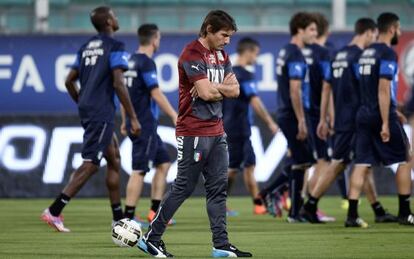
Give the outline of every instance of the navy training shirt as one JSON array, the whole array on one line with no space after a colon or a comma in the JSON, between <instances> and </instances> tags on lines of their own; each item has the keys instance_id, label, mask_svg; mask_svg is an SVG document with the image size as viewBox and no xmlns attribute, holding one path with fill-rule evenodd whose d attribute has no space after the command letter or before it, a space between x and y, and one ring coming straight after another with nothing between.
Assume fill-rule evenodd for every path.
<instances>
[{"instance_id":1,"label":"navy training shirt","mask_svg":"<svg viewBox=\"0 0 414 259\"><path fill-rule=\"evenodd\" d=\"M309 86L309 78L307 65L304 57L299 47L296 45L289 43L283 48L279 52L277 60L277 65L276 69L278 88L278 116L295 116L290 96L290 80L302 80L302 103L305 110L310 109Z\"/></svg>"},{"instance_id":2,"label":"navy training shirt","mask_svg":"<svg viewBox=\"0 0 414 259\"><path fill-rule=\"evenodd\" d=\"M390 116L396 116L396 112L397 100L396 101L398 82L398 69L397 56L394 50L383 43L374 43L364 50L359 60L360 87L361 105L361 115L373 116L380 117L379 103L378 96L379 80L383 78L391 81L390 88L391 97L390 112Z\"/></svg>"},{"instance_id":3,"label":"navy training shirt","mask_svg":"<svg viewBox=\"0 0 414 259\"><path fill-rule=\"evenodd\" d=\"M355 45L350 45L342 48L336 55L332 63L332 71L331 84L334 101L335 117L335 131L344 131L355 130L355 116L358 110L360 102L359 91L359 74L358 61L363 50Z\"/></svg>"},{"instance_id":4,"label":"navy training shirt","mask_svg":"<svg viewBox=\"0 0 414 259\"><path fill-rule=\"evenodd\" d=\"M87 41L80 49L77 54L75 62L71 68L77 70L79 74L80 88L78 106L79 114L82 121L102 121L114 123L115 110L115 105L114 100L115 94L112 75L112 70L117 69L128 70L128 59L129 55L125 50L123 43L114 39L107 35L103 34L98 34Z\"/></svg>"},{"instance_id":5,"label":"navy training shirt","mask_svg":"<svg viewBox=\"0 0 414 259\"><path fill-rule=\"evenodd\" d=\"M257 95L257 83L254 77L254 74L250 72L245 68L241 66L234 66L233 71L235 74L240 86L240 93L238 98L233 99L225 98L223 104L223 115L224 127L226 134L230 137L249 137L251 134L251 126L253 122L253 115L252 110L250 105L250 101L252 97Z\"/></svg>"},{"instance_id":6,"label":"navy training shirt","mask_svg":"<svg viewBox=\"0 0 414 259\"><path fill-rule=\"evenodd\" d=\"M311 116L315 116L319 118L320 112L320 107L322 91L323 81L329 82L331 73L330 68L331 57L328 48L321 46L317 44L310 44L305 47L302 51L309 69L310 99L309 107L309 111L308 111Z\"/></svg>"},{"instance_id":7,"label":"navy training shirt","mask_svg":"<svg viewBox=\"0 0 414 259\"><path fill-rule=\"evenodd\" d=\"M152 132L156 131L158 122L159 112L157 104L151 97L151 91L159 86L157 78L157 72L156 65L153 59L142 53L136 53L131 56L128 65L129 69L125 74L129 93L135 112L142 127L143 132ZM127 118L127 127L130 127L130 122Z\"/></svg>"}]
</instances>

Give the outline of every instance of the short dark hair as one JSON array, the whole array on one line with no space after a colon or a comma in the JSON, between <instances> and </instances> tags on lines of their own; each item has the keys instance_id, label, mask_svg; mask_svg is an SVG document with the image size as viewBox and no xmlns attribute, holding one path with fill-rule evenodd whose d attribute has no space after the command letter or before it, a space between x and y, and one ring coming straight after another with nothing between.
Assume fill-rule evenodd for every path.
<instances>
[{"instance_id":1,"label":"short dark hair","mask_svg":"<svg viewBox=\"0 0 414 259\"><path fill-rule=\"evenodd\" d=\"M299 12L292 16L292 17L289 24L290 30L290 34L293 36L297 34L300 28L301 29L306 29L310 24L315 23L316 23L316 19L310 14L306 12Z\"/></svg>"},{"instance_id":2,"label":"short dark hair","mask_svg":"<svg viewBox=\"0 0 414 259\"><path fill-rule=\"evenodd\" d=\"M138 28L137 33L140 45L149 45L152 39L157 33L159 30L158 26L155 24L143 24Z\"/></svg>"},{"instance_id":3,"label":"short dark hair","mask_svg":"<svg viewBox=\"0 0 414 259\"><path fill-rule=\"evenodd\" d=\"M240 39L237 46L237 53L240 54L241 54L248 50L252 50L256 47L258 47L260 46L259 42L249 37L245 37L241 39Z\"/></svg>"},{"instance_id":4,"label":"short dark hair","mask_svg":"<svg viewBox=\"0 0 414 259\"><path fill-rule=\"evenodd\" d=\"M354 29L354 33L357 35L361 35L370 30L372 31L376 29L377 27L377 26L374 20L370 18L368 18L364 17L359 19L355 22Z\"/></svg>"},{"instance_id":5,"label":"short dark hair","mask_svg":"<svg viewBox=\"0 0 414 259\"><path fill-rule=\"evenodd\" d=\"M379 32L382 33L386 33L390 27L399 21L399 17L394 13L388 12L384 12L386 13L381 13L377 19L377 23Z\"/></svg>"},{"instance_id":6,"label":"short dark hair","mask_svg":"<svg viewBox=\"0 0 414 259\"><path fill-rule=\"evenodd\" d=\"M329 27L329 23L326 17L321 13L313 13L314 18L316 22L317 28L317 38L319 38L327 34Z\"/></svg>"},{"instance_id":7,"label":"short dark hair","mask_svg":"<svg viewBox=\"0 0 414 259\"><path fill-rule=\"evenodd\" d=\"M107 26L107 19L111 18L110 17L110 14L111 8L107 6L100 6L96 8L90 13L90 18L91 22L97 31L100 32Z\"/></svg>"},{"instance_id":8,"label":"short dark hair","mask_svg":"<svg viewBox=\"0 0 414 259\"><path fill-rule=\"evenodd\" d=\"M207 29L208 25L211 25L211 33L215 33L223 29L226 30L230 30L237 31L237 26L233 17L224 11L222 10L213 10L208 13L204 20L200 29L199 35L200 37L204 37L208 34Z\"/></svg>"}]
</instances>

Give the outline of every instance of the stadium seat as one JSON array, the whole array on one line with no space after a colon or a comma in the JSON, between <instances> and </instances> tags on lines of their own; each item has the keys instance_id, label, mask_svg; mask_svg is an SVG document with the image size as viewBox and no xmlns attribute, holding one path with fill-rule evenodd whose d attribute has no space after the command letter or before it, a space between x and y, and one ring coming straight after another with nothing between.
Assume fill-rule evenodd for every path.
<instances>
[{"instance_id":1,"label":"stadium seat","mask_svg":"<svg viewBox=\"0 0 414 259\"><path fill-rule=\"evenodd\" d=\"M57 7L62 7L67 6L70 2L70 0L49 0L49 4L52 6Z\"/></svg>"},{"instance_id":2,"label":"stadium seat","mask_svg":"<svg viewBox=\"0 0 414 259\"><path fill-rule=\"evenodd\" d=\"M145 17L145 23L156 23L160 29L161 30L165 30L178 29L179 27L179 18L177 13L165 12L148 12Z\"/></svg>"},{"instance_id":3,"label":"stadium seat","mask_svg":"<svg viewBox=\"0 0 414 259\"><path fill-rule=\"evenodd\" d=\"M367 5L371 3L371 0L347 0L346 3L352 5Z\"/></svg>"},{"instance_id":4,"label":"stadium seat","mask_svg":"<svg viewBox=\"0 0 414 259\"><path fill-rule=\"evenodd\" d=\"M3 5L12 6L16 6L16 5L20 6L29 5L33 4L34 0L0 0L0 6Z\"/></svg>"},{"instance_id":5,"label":"stadium seat","mask_svg":"<svg viewBox=\"0 0 414 259\"><path fill-rule=\"evenodd\" d=\"M137 5L142 4L146 1L144 0L109 0L109 3L114 6L123 5L133 6Z\"/></svg>"},{"instance_id":6,"label":"stadium seat","mask_svg":"<svg viewBox=\"0 0 414 259\"><path fill-rule=\"evenodd\" d=\"M48 19L49 25L49 29L53 32L59 31L65 28L67 28L68 24L67 17L60 12L55 12L51 11Z\"/></svg>"},{"instance_id":7,"label":"stadium seat","mask_svg":"<svg viewBox=\"0 0 414 259\"><path fill-rule=\"evenodd\" d=\"M180 3L188 5L212 5L216 4L220 2L220 0L181 0Z\"/></svg>"},{"instance_id":8,"label":"stadium seat","mask_svg":"<svg viewBox=\"0 0 414 259\"><path fill-rule=\"evenodd\" d=\"M6 17L6 28L11 31L18 32L29 32L33 30L33 16L26 12L18 12L10 11L12 12L7 12Z\"/></svg>"},{"instance_id":9,"label":"stadium seat","mask_svg":"<svg viewBox=\"0 0 414 259\"><path fill-rule=\"evenodd\" d=\"M294 0L258 0L256 1L260 4L277 4L279 5L284 4L289 5L294 3Z\"/></svg>"},{"instance_id":10,"label":"stadium seat","mask_svg":"<svg viewBox=\"0 0 414 259\"><path fill-rule=\"evenodd\" d=\"M144 3L150 5L176 5L180 3L180 0L143 0Z\"/></svg>"},{"instance_id":11,"label":"stadium seat","mask_svg":"<svg viewBox=\"0 0 414 259\"><path fill-rule=\"evenodd\" d=\"M330 0L296 0L296 3L300 4L315 5L331 5L332 1Z\"/></svg>"},{"instance_id":12,"label":"stadium seat","mask_svg":"<svg viewBox=\"0 0 414 259\"><path fill-rule=\"evenodd\" d=\"M256 1L254 0L222 0L221 3L221 4L226 5L251 5L256 4Z\"/></svg>"}]
</instances>

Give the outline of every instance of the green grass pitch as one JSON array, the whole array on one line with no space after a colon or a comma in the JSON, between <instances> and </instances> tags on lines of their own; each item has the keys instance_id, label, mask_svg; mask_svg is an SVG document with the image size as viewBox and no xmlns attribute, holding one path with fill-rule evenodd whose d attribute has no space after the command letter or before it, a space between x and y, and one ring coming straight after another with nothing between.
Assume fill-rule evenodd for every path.
<instances>
[{"instance_id":1,"label":"green grass pitch","mask_svg":"<svg viewBox=\"0 0 414 259\"><path fill-rule=\"evenodd\" d=\"M414 227L401 226L397 224L373 224L373 212L365 199L360 206L360 215L371 224L369 229L347 229L342 226L346 211L340 210L340 200L337 196L321 200L321 208L329 214L337 218L336 222L323 225L297 224L288 224L282 219L276 219L269 216L253 216L251 201L247 198L230 198L228 204L231 208L240 212L240 216L228 218L228 229L231 242L243 250L251 251L255 258L385 258L414 258ZM143 258L148 257L136 248L119 248L113 244L110 235L111 217L107 199L73 199L65 211L65 223L73 232L65 234L55 232L39 219L40 213L53 200L49 199L1 199L0 204L0 258ZM211 236L203 198L191 198L185 202L176 215L177 225L168 228L164 236L164 240L170 252L180 258L209 258L211 253ZM382 204L394 214L397 210L397 197L381 197ZM146 198L140 202L143 217L146 213L150 202Z\"/></svg>"}]
</instances>

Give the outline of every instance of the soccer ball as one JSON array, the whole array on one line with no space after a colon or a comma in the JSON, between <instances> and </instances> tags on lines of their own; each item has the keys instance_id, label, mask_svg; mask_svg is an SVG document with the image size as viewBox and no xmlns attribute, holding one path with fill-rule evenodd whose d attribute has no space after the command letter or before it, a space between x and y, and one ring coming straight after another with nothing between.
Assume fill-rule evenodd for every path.
<instances>
[{"instance_id":1,"label":"soccer ball","mask_svg":"<svg viewBox=\"0 0 414 259\"><path fill-rule=\"evenodd\" d=\"M115 223L112 229L112 239L114 243L121 247L134 247L140 240L142 236L142 230L140 224L133 220L125 218Z\"/></svg>"}]
</instances>

